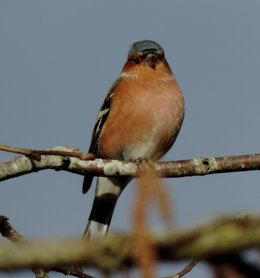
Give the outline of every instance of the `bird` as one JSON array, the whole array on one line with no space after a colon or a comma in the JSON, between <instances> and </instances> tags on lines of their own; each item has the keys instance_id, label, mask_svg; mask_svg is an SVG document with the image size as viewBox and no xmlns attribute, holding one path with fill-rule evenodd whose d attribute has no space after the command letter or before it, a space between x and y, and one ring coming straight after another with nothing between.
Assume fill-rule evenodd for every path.
<instances>
[{"instance_id":1,"label":"bird","mask_svg":"<svg viewBox=\"0 0 260 278\"><path fill-rule=\"evenodd\" d=\"M157 42L150 40L142 40L132 44L128 52L127 60L118 79L113 84L108 93L98 114L92 135L89 149L89 153L95 154L96 158L121 160L128 161L158 161L172 146L178 134L182 124L184 116L184 98L180 87L165 57L164 49ZM101 237L107 234L110 224L113 212L118 198L126 186L132 179L128 177L98 177L97 179L95 195L92 207L83 238ZM90 188L93 178L92 173L86 173L84 179L82 193L86 193Z\"/></svg>"}]
</instances>

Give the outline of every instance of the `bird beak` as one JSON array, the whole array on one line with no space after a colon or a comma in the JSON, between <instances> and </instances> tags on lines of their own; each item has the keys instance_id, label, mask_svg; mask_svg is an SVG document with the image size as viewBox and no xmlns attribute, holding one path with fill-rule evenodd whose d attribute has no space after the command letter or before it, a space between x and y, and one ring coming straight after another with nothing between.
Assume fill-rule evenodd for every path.
<instances>
[{"instance_id":1,"label":"bird beak","mask_svg":"<svg viewBox=\"0 0 260 278\"><path fill-rule=\"evenodd\" d=\"M145 65L151 67L155 69L157 63L159 58L157 54L155 53L148 53L145 60Z\"/></svg>"}]
</instances>

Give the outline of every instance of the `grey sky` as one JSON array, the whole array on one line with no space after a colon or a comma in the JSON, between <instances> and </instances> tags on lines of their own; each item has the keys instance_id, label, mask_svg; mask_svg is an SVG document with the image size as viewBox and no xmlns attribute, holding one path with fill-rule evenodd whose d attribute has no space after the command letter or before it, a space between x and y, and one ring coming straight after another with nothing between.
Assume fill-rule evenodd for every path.
<instances>
[{"instance_id":1,"label":"grey sky","mask_svg":"<svg viewBox=\"0 0 260 278\"><path fill-rule=\"evenodd\" d=\"M42 149L59 145L70 145L79 147L83 151L87 151L92 130L97 113L108 90L119 74L125 61L130 44L138 40L149 39L157 41L165 50L167 59L175 74L185 96L186 114L180 134L172 150L165 156L164 160L184 159L203 156L218 156L255 153L259 152L260 131L259 126L260 87L259 82L260 63L259 50L260 2L256 0L245 1L241 0L212 0L136 1L87 1L47 0L43 1L27 0L19 1L9 0L0 2L0 144L29 148ZM9 217L11 222L26 238L80 236L84 229L90 209L94 192L94 185L86 197L81 194L82 177L66 173L45 171L2 182L0 191L0 213ZM172 193L176 210L176 225L181 226L191 224L220 214L239 213L244 210L259 211L259 172L246 172L166 180ZM112 222L111 231L130 231L134 200L135 185L131 183L120 198ZM180 264L159 267L159 277L172 274L182 268ZM202 264L194 269L191 277L209 277L208 268ZM154 209L149 217L156 227L162 225ZM3 277L34 277L28 273L3 274ZM10 154L0 152L1 161L10 158ZM55 278L61 275L51 274Z\"/></svg>"}]
</instances>

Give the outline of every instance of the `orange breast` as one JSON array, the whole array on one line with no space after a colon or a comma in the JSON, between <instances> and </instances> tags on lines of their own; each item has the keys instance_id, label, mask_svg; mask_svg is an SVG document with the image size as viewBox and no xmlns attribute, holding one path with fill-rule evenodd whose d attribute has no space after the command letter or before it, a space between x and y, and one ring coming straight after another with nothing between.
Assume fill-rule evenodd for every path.
<instances>
[{"instance_id":1,"label":"orange breast","mask_svg":"<svg viewBox=\"0 0 260 278\"><path fill-rule=\"evenodd\" d=\"M169 72L166 73L159 70L148 69L148 71L137 72L135 77L123 77L115 91L114 94L110 112L106 122L100 135L99 144L99 153L101 157L128 160L144 159L155 160L159 159L167 152L174 142L180 129L183 120L184 112L184 100L179 86L176 81Z\"/></svg>"}]
</instances>

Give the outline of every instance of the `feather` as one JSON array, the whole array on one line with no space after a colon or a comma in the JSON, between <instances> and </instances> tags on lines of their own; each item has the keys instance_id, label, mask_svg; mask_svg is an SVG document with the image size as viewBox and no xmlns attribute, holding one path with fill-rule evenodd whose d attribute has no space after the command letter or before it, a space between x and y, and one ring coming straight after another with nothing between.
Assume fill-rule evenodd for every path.
<instances>
[{"instance_id":1,"label":"feather","mask_svg":"<svg viewBox=\"0 0 260 278\"><path fill-rule=\"evenodd\" d=\"M105 99L96 120L96 122L93 130L89 151L87 152L95 154L96 157L100 157L98 155L98 148L99 138L100 134L109 114L113 96L115 90L117 86L120 82L121 78L118 78L113 84L108 93L106 98ZM91 185L93 180L93 175L91 174L86 174L83 181L83 185L82 190L83 194L87 193L90 188Z\"/></svg>"}]
</instances>

